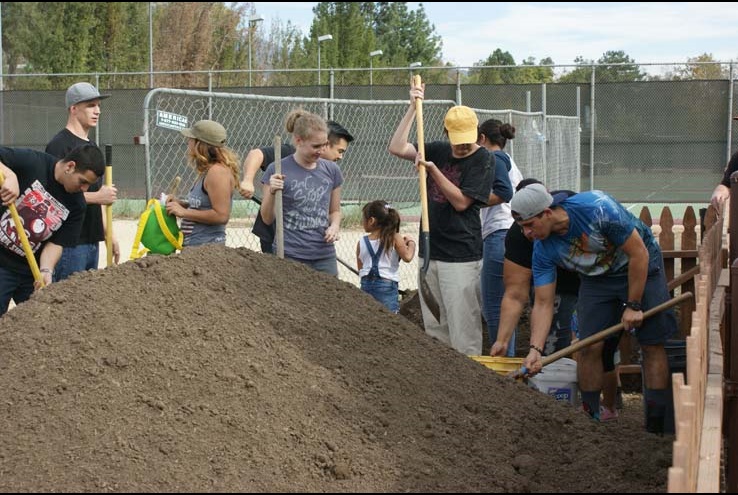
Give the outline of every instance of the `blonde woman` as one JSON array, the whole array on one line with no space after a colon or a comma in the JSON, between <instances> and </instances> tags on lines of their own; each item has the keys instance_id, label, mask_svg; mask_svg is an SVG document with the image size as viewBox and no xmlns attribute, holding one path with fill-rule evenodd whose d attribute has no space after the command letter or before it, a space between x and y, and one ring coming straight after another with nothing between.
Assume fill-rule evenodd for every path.
<instances>
[{"instance_id":1,"label":"blonde woman","mask_svg":"<svg viewBox=\"0 0 738 495\"><path fill-rule=\"evenodd\" d=\"M180 227L184 236L183 247L214 243L224 244L226 240L226 226L230 217L232 205L232 194L238 183L238 157L234 152L225 146L226 132L223 126L217 122L209 120L200 120L191 127L180 132L188 139L188 158L198 173L198 177L188 194L187 203L169 197L166 208L168 213L182 219Z\"/></svg>"},{"instance_id":2,"label":"blonde woman","mask_svg":"<svg viewBox=\"0 0 738 495\"><path fill-rule=\"evenodd\" d=\"M263 199L260 212L266 225L271 225L275 222L274 197L277 191L282 190L284 228L284 257L303 263L316 270L338 276L335 243L339 238L341 215L340 202L343 177L337 163L322 158L328 145L328 128L324 119L320 116L297 108L285 118L285 128L292 136L295 152L281 160L282 174L276 174L274 163L269 165L262 177Z\"/></svg>"}]
</instances>

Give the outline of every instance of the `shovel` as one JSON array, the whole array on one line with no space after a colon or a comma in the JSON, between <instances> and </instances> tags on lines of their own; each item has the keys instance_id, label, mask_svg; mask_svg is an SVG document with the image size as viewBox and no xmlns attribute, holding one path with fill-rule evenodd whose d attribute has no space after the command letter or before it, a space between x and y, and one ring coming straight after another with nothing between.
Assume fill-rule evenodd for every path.
<instances>
[{"instance_id":1,"label":"shovel","mask_svg":"<svg viewBox=\"0 0 738 495\"><path fill-rule=\"evenodd\" d=\"M284 230L283 207L283 203L282 190L278 190L275 195L274 202L274 206L276 226L276 230L275 237L277 250L276 253L278 258L284 259ZM275 174L282 176L281 155L281 136L277 135L274 137L275 169Z\"/></svg>"},{"instance_id":2,"label":"shovel","mask_svg":"<svg viewBox=\"0 0 738 495\"><path fill-rule=\"evenodd\" d=\"M625 328L622 322L621 322L575 343L548 356L542 358L542 367L550 364L560 359L571 355L575 352L583 348L606 339L609 336L619 332ZM643 317L645 319L689 299L693 297L692 292L684 292L684 293L652 308L644 312ZM527 375L528 369L524 366L509 375L512 379L517 379Z\"/></svg>"},{"instance_id":3,"label":"shovel","mask_svg":"<svg viewBox=\"0 0 738 495\"><path fill-rule=\"evenodd\" d=\"M107 267L113 266L113 204L105 205L106 222L105 237L105 241L107 256ZM105 185L111 188L113 184L112 173L112 145L106 143L105 148L106 167L105 176Z\"/></svg>"},{"instance_id":4,"label":"shovel","mask_svg":"<svg viewBox=\"0 0 738 495\"><path fill-rule=\"evenodd\" d=\"M7 206L11 214L18 237L20 240L25 256L35 280L39 285L40 287L44 287L44 282L35 257L28 239L22 222L16 208L15 203L12 203ZM0 170L0 186L4 183L5 178L2 172Z\"/></svg>"},{"instance_id":5,"label":"shovel","mask_svg":"<svg viewBox=\"0 0 738 495\"><path fill-rule=\"evenodd\" d=\"M424 163L425 161L425 151L423 122L422 99L418 98L415 101L418 150L420 160L418 172L421 207L421 228L420 241L423 246L425 255L419 276L419 281L421 296L426 305L436 320L440 322L440 308L426 280L426 276L430 262L430 248L429 227L426 170ZM414 75L414 86L421 87L421 79L420 75Z\"/></svg>"}]
</instances>

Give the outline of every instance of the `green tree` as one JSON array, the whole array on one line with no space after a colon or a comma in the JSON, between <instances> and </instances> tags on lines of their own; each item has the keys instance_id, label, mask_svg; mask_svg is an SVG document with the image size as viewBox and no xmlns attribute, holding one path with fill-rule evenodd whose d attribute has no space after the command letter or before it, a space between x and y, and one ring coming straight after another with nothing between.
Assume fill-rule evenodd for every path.
<instances>
[{"instance_id":1,"label":"green tree","mask_svg":"<svg viewBox=\"0 0 738 495\"><path fill-rule=\"evenodd\" d=\"M679 68L671 75L670 79L681 80L720 80L729 78L729 71L720 64L711 62L716 62L712 54L704 53L695 57L688 58L687 63L683 68Z\"/></svg>"},{"instance_id":2,"label":"green tree","mask_svg":"<svg viewBox=\"0 0 738 495\"><path fill-rule=\"evenodd\" d=\"M515 66L515 61L513 56L507 51L503 52L500 48L498 48L488 56L487 59L474 63L474 67L489 67L491 68L475 69L470 70L470 77L476 84L504 84L511 83L515 77L515 68L509 68L491 67L494 66Z\"/></svg>"},{"instance_id":3,"label":"green tree","mask_svg":"<svg viewBox=\"0 0 738 495\"><path fill-rule=\"evenodd\" d=\"M646 74L640 71L639 66L623 51L607 51L597 60L595 70L595 80L602 83L611 82L619 82L642 81L646 79ZM587 84L591 82L592 67L593 61L585 59L579 55L574 61L578 67L560 77L559 82Z\"/></svg>"}]
</instances>

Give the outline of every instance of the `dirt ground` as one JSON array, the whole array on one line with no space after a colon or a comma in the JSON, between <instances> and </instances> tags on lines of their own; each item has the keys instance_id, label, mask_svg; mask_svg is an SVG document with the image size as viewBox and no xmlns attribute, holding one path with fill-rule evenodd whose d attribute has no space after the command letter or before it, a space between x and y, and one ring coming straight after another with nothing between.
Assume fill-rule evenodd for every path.
<instances>
[{"instance_id":1,"label":"dirt ground","mask_svg":"<svg viewBox=\"0 0 738 495\"><path fill-rule=\"evenodd\" d=\"M347 492L665 492L673 438L648 435L639 421L597 424L570 406L495 373L429 337L410 319L392 314L354 286L300 265L243 249L209 246L168 257L151 256L104 270L80 274L45 289L0 319L0 436L0 491Z\"/></svg>"}]
</instances>

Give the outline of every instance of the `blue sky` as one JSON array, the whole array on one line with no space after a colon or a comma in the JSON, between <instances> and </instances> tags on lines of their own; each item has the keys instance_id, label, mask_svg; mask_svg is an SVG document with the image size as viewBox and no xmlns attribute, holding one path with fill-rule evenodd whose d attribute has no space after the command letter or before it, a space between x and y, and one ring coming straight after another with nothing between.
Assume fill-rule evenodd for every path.
<instances>
[{"instance_id":1,"label":"blue sky","mask_svg":"<svg viewBox=\"0 0 738 495\"><path fill-rule=\"evenodd\" d=\"M532 55L536 61L548 56L558 64L572 64L577 55L596 61L607 50L622 50L637 62L685 62L687 58L710 52L717 61L738 60L738 5L725 2L692 3L688 2L587 2L581 3L511 2L451 3L445 2L423 2L427 15L443 40L443 59L464 67L485 59L497 48L510 52L517 63ZM268 28L276 18L285 24L289 20L306 35L313 19L312 8L316 2L254 2L256 14L265 18L262 29ZM417 8L418 2L407 2L411 9Z\"/></svg>"}]
</instances>

